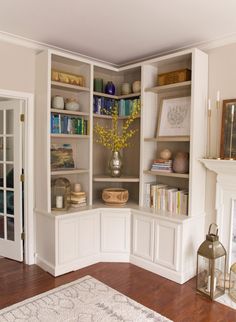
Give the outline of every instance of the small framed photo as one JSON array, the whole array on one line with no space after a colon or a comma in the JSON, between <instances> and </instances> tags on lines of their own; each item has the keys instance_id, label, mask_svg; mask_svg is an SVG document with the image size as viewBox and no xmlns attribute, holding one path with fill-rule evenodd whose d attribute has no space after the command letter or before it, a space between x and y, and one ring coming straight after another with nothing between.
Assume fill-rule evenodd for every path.
<instances>
[{"instance_id":1,"label":"small framed photo","mask_svg":"<svg viewBox=\"0 0 236 322\"><path fill-rule=\"evenodd\" d=\"M190 136L190 117L191 97L177 97L179 98L164 99L162 102L159 119L157 133L157 137L168 136Z\"/></svg>"}]
</instances>

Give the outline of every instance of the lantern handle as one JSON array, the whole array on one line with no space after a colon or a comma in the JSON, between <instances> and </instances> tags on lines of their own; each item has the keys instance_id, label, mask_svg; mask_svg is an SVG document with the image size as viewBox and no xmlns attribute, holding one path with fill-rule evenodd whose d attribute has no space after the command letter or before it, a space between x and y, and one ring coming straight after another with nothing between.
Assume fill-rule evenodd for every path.
<instances>
[{"instance_id":1,"label":"lantern handle","mask_svg":"<svg viewBox=\"0 0 236 322\"><path fill-rule=\"evenodd\" d=\"M211 234L211 230L212 226L215 226L216 227L216 231L215 235L218 236L218 225L214 223L210 224L208 232L209 236Z\"/></svg>"}]
</instances>

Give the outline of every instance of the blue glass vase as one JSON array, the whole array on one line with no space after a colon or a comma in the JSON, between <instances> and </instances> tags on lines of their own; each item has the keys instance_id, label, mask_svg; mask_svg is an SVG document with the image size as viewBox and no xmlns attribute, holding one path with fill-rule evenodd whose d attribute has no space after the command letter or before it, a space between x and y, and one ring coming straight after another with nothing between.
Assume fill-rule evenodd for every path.
<instances>
[{"instance_id":1,"label":"blue glass vase","mask_svg":"<svg viewBox=\"0 0 236 322\"><path fill-rule=\"evenodd\" d=\"M108 81L105 87L105 93L107 94L114 95L115 93L115 87L112 81Z\"/></svg>"}]
</instances>

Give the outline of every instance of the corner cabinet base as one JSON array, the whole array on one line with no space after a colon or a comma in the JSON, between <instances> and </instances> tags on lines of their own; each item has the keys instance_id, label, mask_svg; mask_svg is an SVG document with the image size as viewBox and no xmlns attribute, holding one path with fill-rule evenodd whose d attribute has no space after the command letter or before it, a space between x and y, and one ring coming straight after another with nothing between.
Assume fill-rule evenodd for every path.
<instances>
[{"instance_id":1,"label":"corner cabinet base","mask_svg":"<svg viewBox=\"0 0 236 322\"><path fill-rule=\"evenodd\" d=\"M54 215L36 211L36 248L35 263L54 277L101 262L124 262L131 263L171 280L180 284L184 283L196 275L196 257L197 249L204 237L204 216L181 219L173 216L165 217L139 209L110 208L98 208L65 215Z\"/></svg>"}]
</instances>

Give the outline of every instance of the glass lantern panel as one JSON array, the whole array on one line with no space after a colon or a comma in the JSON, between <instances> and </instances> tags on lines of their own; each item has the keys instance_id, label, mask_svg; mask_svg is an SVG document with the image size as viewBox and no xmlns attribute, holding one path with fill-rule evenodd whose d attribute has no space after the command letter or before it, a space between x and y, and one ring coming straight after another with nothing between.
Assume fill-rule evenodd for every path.
<instances>
[{"instance_id":1,"label":"glass lantern panel","mask_svg":"<svg viewBox=\"0 0 236 322\"><path fill-rule=\"evenodd\" d=\"M236 272L233 272L231 269L230 276L230 287L229 292L230 296L234 299L235 302L236 300Z\"/></svg>"},{"instance_id":2,"label":"glass lantern panel","mask_svg":"<svg viewBox=\"0 0 236 322\"><path fill-rule=\"evenodd\" d=\"M213 259L209 259L198 254L197 282L197 288L199 291L212 298L216 298L221 295L224 294L225 288L224 279L225 281L225 256L223 256L219 258Z\"/></svg>"}]
</instances>

